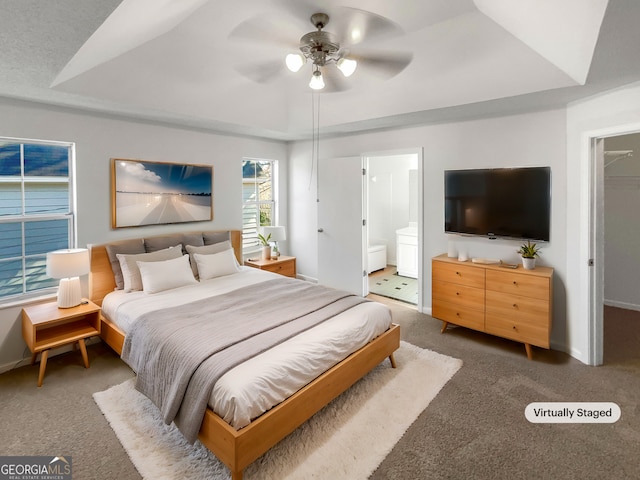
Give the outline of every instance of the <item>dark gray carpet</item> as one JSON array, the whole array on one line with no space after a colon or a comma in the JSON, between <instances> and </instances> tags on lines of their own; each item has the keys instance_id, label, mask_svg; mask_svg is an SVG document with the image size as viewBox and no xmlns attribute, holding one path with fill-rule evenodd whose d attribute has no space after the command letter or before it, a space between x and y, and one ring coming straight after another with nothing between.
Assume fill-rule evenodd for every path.
<instances>
[{"instance_id":1,"label":"dark gray carpet","mask_svg":"<svg viewBox=\"0 0 640 480\"><path fill-rule=\"evenodd\" d=\"M638 478L640 463L637 452L640 445L640 355L638 347L639 315L608 309L605 333L605 367L588 367L564 354L535 348L533 361L528 361L522 345L461 328L449 328L445 334L440 334L440 322L398 303L379 299L392 307L395 319L402 326L402 339L424 348L462 359L465 364L416 421L374 474L372 479L607 479ZM72 455L75 479L135 479L140 478L90 395L130 378L132 373L107 346L96 344L88 348L92 368L84 370L79 351L50 358L42 389L36 387L38 365L26 366L0 375L1 455ZM604 401L617 403L622 409L621 419L615 424L576 425L530 424L524 417L525 405L535 401Z\"/></svg>"}]
</instances>

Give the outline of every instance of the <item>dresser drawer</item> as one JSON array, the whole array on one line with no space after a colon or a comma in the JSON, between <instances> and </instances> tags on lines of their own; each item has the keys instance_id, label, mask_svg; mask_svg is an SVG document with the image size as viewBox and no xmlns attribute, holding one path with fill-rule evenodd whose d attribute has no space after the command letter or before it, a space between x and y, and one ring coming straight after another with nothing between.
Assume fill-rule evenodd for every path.
<instances>
[{"instance_id":1,"label":"dresser drawer","mask_svg":"<svg viewBox=\"0 0 640 480\"><path fill-rule=\"evenodd\" d=\"M546 325L538 323L531 323L519 320L515 317L509 318L498 317L487 314L485 325L485 332L491 334L528 344L534 345L549 349L549 330Z\"/></svg>"},{"instance_id":2,"label":"dresser drawer","mask_svg":"<svg viewBox=\"0 0 640 480\"><path fill-rule=\"evenodd\" d=\"M432 272L433 280L436 280L474 287L481 288L485 288L485 269L470 266L455 264L450 264L438 261L432 261Z\"/></svg>"},{"instance_id":3,"label":"dresser drawer","mask_svg":"<svg viewBox=\"0 0 640 480\"><path fill-rule=\"evenodd\" d=\"M476 330L484 331L484 311L455 304L435 299L432 299L432 316L440 320Z\"/></svg>"},{"instance_id":4,"label":"dresser drawer","mask_svg":"<svg viewBox=\"0 0 640 480\"><path fill-rule=\"evenodd\" d=\"M484 289L435 280L432 285L432 299L452 303L464 307L484 311L485 293Z\"/></svg>"},{"instance_id":5,"label":"dresser drawer","mask_svg":"<svg viewBox=\"0 0 640 480\"><path fill-rule=\"evenodd\" d=\"M541 300L523 296L503 294L497 292L487 291L486 296L485 331L488 333L539 346L549 348L550 315L549 303Z\"/></svg>"},{"instance_id":6,"label":"dresser drawer","mask_svg":"<svg viewBox=\"0 0 640 480\"><path fill-rule=\"evenodd\" d=\"M550 283L549 278L526 274L487 270L486 275L486 287L487 291L491 291L525 296L539 299L548 302L550 298Z\"/></svg>"},{"instance_id":7,"label":"dresser drawer","mask_svg":"<svg viewBox=\"0 0 640 480\"><path fill-rule=\"evenodd\" d=\"M503 294L498 292L486 291L486 314L506 318L516 318L521 321L540 324L545 327L549 327L550 307L549 303L538 299L523 296Z\"/></svg>"}]
</instances>

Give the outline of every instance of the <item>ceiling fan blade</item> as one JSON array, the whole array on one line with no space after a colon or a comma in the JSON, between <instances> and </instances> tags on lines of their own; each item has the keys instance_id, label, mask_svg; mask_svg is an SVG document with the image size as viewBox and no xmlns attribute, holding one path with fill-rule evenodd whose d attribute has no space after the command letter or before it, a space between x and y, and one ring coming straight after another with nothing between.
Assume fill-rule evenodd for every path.
<instances>
[{"instance_id":1,"label":"ceiling fan blade","mask_svg":"<svg viewBox=\"0 0 640 480\"><path fill-rule=\"evenodd\" d=\"M404 34L403 29L396 23L384 17L371 12L359 9L347 7L336 8L336 14L330 20L327 30L332 32L337 35L343 46L357 45L365 41L369 42L385 38L393 38Z\"/></svg>"},{"instance_id":2,"label":"ceiling fan blade","mask_svg":"<svg viewBox=\"0 0 640 480\"><path fill-rule=\"evenodd\" d=\"M234 68L245 77L257 83L263 84L272 82L278 79L285 73L286 69L285 65L283 61L274 60L264 62L239 65Z\"/></svg>"},{"instance_id":3,"label":"ceiling fan blade","mask_svg":"<svg viewBox=\"0 0 640 480\"><path fill-rule=\"evenodd\" d=\"M241 41L262 44L260 45L282 47L295 52L299 47L298 41L301 35L300 30L291 26L291 22L287 22L281 17L271 17L262 15L251 18L241 23L231 31L228 38L235 41Z\"/></svg>"},{"instance_id":4,"label":"ceiling fan blade","mask_svg":"<svg viewBox=\"0 0 640 480\"><path fill-rule=\"evenodd\" d=\"M278 9L286 13L296 19L303 20L308 32L315 29L309 20L314 13L326 13L329 17L329 22L323 29L337 36L340 42L345 45L356 45L364 41L370 41L380 38L388 38L404 34L403 29L396 23L375 13L360 9L342 6L328 5L326 0L273 0Z\"/></svg>"},{"instance_id":5,"label":"ceiling fan blade","mask_svg":"<svg viewBox=\"0 0 640 480\"><path fill-rule=\"evenodd\" d=\"M325 87L319 92L324 93L332 93L345 91L351 89L354 82L349 82L349 79L345 78L339 70L333 65L321 69Z\"/></svg>"},{"instance_id":6,"label":"ceiling fan blade","mask_svg":"<svg viewBox=\"0 0 640 480\"><path fill-rule=\"evenodd\" d=\"M347 57L356 60L358 64L356 72L361 70L371 74L385 78L390 78L398 74L406 68L411 62L413 58L413 54L408 52L366 51L359 50L358 52L352 52L348 53Z\"/></svg>"}]
</instances>

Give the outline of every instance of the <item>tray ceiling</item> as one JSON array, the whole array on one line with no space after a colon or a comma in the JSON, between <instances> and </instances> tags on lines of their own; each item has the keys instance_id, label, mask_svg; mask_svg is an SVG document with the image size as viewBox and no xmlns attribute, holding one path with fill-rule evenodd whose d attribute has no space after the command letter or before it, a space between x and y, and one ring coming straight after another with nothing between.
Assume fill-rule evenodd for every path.
<instances>
[{"instance_id":1,"label":"tray ceiling","mask_svg":"<svg viewBox=\"0 0 640 480\"><path fill-rule=\"evenodd\" d=\"M308 17L318 10L329 14L337 26L344 11L365 10L389 20L401 29L402 35L366 39L358 46L373 52L408 52L413 60L396 76L379 76L363 68L344 81L349 87L343 92L319 93L321 130L329 135L554 107L640 78L639 39L640 2L595 0L443 0L426 2L422 0L342 0L338 1L246 0L239 2L196 0L57 0L51 3L34 0L9 0L0 21L0 69L0 95L223 132L285 140L306 139L311 133L312 91L307 87L310 69L295 73L273 68L296 48L299 37L313 29ZM255 41L236 34L243 25L269 41ZM245 73L265 70L261 83Z\"/></svg>"}]
</instances>

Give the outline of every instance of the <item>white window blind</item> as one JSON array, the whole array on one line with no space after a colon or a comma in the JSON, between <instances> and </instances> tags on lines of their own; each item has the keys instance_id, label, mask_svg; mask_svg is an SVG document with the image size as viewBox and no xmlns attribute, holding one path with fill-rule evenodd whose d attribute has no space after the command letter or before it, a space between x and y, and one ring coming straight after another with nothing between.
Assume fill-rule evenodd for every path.
<instances>
[{"instance_id":1,"label":"white window blind","mask_svg":"<svg viewBox=\"0 0 640 480\"><path fill-rule=\"evenodd\" d=\"M58 249L69 248L75 244L71 169L73 154L73 144L68 143L25 140L0 137L0 301L48 291L54 291L57 281L46 276L46 253Z\"/></svg>"},{"instance_id":2,"label":"white window blind","mask_svg":"<svg viewBox=\"0 0 640 480\"><path fill-rule=\"evenodd\" d=\"M259 226L268 226L276 224L276 205L277 199L276 176L277 162L272 160L265 160L243 159L242 167L243 179L242 193L243 197L243 251L248 252L257 248L259 244L257 235Z\"/></svg>"}]
</instances>

